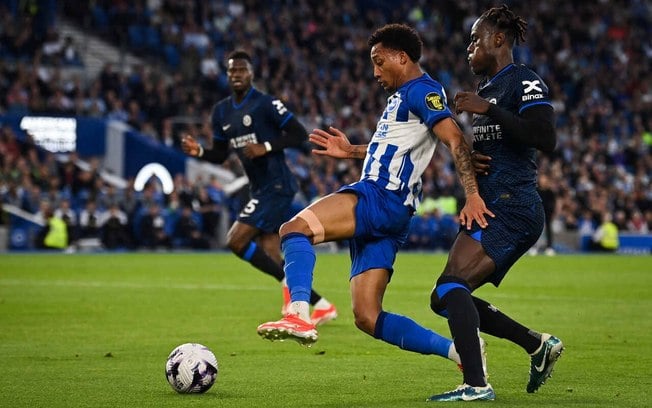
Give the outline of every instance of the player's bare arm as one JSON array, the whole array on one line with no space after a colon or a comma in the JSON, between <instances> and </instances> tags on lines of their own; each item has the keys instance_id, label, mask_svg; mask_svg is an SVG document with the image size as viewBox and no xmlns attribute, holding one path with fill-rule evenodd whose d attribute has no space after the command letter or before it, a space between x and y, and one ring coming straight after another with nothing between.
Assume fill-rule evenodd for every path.
<instances>
[{"instance_id":1,"label":"player's bare arm","mask_svg":"<svg viewBox=\"0 0 652 408\"><path fill-rule=\"evenodd\" d=\"M199 143L191 136L186 134L182 136L181 145L183 152L191 156L198 157L201 150Z\"/></svg>"},{"instance_id":2,"label":"player's bare arm","mask_svg":"<svg viewBox=\"0 0 652 408\"><path fill-rule=\"evenodd\" d=\"M367 145L352 145L345 134L340 130L330 126L327 131L315 128L309 136L309 141L323 149L312 149L313 154L329 156L335 158L354 159L364 159L366 155Z\"/></svg>"},{"instance_id":3,"label":"player's bare arm","mask_svg":"<svg viewBox=\"0 0 652 408\"><path fill-rule=\"evenodd\" d=\"M484 214L494 217L494 214L488 209L480 196L469 146L466 142L461 131L457 125L451 118L447 118L438 122L432 129L441 142L447 146L452 154L458 176L465 192L466 202L459 216L460 223L470 229L473 221L475 220L481 228L485 228L488 224Z\"/></svg>"}]
</instances>

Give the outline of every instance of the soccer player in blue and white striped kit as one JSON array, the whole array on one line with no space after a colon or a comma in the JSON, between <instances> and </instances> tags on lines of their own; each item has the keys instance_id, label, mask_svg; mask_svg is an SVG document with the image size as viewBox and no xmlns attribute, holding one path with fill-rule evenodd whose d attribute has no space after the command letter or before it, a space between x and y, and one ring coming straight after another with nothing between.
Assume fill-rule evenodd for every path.
<instances>
[{"instance_id":1,"label":"soccer player in blue and white striped kit","mask_svg":"<svg viewBox=\"0 0 652 408\"><path fill-rule=\"evenodd\" d=\"M422 185L421 178L440 140L450 149L466 196L466 203L459 217L469 226L475 221L481 228L487 225L486 214L491 215L480 197L469 148L447 105L446 95L441 85L422 70L418 62L421 56L422 42L415 30L405 25L389 24L372 33L368 41L374 77L390 95L385 109L377 124L376 130L368 146L351 145L339 129L315 130L310 136L311 141L324 149L313 152L338 158L365 158L361 180L346 186L314 203L281 226L280 233L285 260L285 271L291 296L290 312L280 320L261 324L258 328L259 335L270 340L292 339L311 346L318 338L315 326L310 323L308 303L316 258L313 245L324 242L349 239L352 264L350 282L353 312L356 326L367 334L403 349L424 354L435 354L460 362L451 340L423 327L407 317L382 310L382 299L392 274L397 250L406 240L411 217L420 202Z\"/></svg>"}]
</instances>

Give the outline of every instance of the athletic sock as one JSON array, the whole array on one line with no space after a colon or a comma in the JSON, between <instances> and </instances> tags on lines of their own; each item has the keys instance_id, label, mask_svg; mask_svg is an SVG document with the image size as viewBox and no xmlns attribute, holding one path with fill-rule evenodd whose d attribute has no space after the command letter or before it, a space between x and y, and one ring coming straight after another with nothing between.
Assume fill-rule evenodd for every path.
<instances>
[{"instance_id":1,"label":"athletic sock","mask_svg":"<svg viewBox=\"0 0 652 408\"><path fill-rule=\"evenodd\" d=\"M458 286L447 291L444 295L440 297L446 306L449 316L448 321L457 351L460 355L461 363L463 367L464 383L473 386L486 386L486 381L482 364L482 356L480 352L479 327L479 316L468 289Z\"/></svg>"},{"instance_id":2,"label":"athletic sock","mask_svg":"<svg viewBox=\"0 0 652 408\"><path fill-rule=\"evenodd\" d=\"M315 253L311 243L306 235L295 233L291 233L282 238L281 247L284 254L285 264L285 274L292 301L293 302L301 301L308 302L311 300L311 292L313 276L313 272L316 260Z\"/></svg>"},{"instance_id":3,"label":"athletic sock","mask_svg":"<svg viewBox=\"0 0 652 408\"><path fill-rule=\"evenodd\" d=\"M311 322L309 311L309 306L308 302L302 301L292 301L288 307L288 314L292 314L297 315L303 320L307 322Z\"/></svg>"},{"instance_id":4,"label":"athletic sock","mask_svg":"<svg viewBox=\"0 0 652 408\"><path fill-rule=\"evenodd\" d=\"M487 302L477 297L473 297L473 301L477 309L480 321L480 330L493 336L507 339L521 346L526 352L530 354L537 350L541 343L541 334L531 330L510 318L495 307Z\"/></svg>"},{"instance_id":5,"label":"athletic sock","mask_svg":"<svg viewBox=\"0 0 652 408\"><path fill-rule=\"evenodd\" d=\"M253 266L263 272L275 278L280 282L284 279L284 273L282 267L277 263L261 248L253 241L250 241L242 253L236 253L237 256L248 262Z\"/></svg>"},{"instance_id":6,"label":"athletic sock","mask_svg":"<svg viewBox=\"0 0 652 408\"><path fill-rule=\"evenodd\" d=\"M311 291L309 304L317 308L325 308L330 307L331 304L324 298L313 289ZM282 277L284 278L280 281L282 286L287 286L287 282L285 277ZM284 266L284 262L282 265Z\"/></svg>"},{"instance_id":7,"label":"athletic sock","mask_svg":"<svg viewBox=\"0 0 652 408\"><path fill-rule=\"evenodd\" d=\"M382 311L378 317L375 327L374 337L390 344L395 345L402 349L423 354L435 354L447 358L451 358L449 354L451 349L452 341L436 333L421 326L407 317Z\"/></svg>"}]
</instances>

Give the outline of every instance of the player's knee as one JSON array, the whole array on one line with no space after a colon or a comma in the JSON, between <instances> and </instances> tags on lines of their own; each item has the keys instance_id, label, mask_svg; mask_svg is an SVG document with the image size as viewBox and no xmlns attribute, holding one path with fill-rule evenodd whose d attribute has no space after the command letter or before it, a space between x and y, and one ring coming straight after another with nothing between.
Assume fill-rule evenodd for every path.
<instances>
[{"instance_id":1,"label":"player's knee","mask_svg":"<svg viewBox=\"0 0 652 408\"><path fill-rule=\"evenodd\" d=\"M242 236L235 233L229 232L227 235L227 248L236 254L240 254L244 252L250 241L243 239Z\"/></svg>"},{"instance_id":2,"label":"player's knee","mask_svg":"<svg viewBox=\"0 0 652 408\"><path fill-rule=\"evenodd\" d=\"M432 290L430 298L430 306L432 311L444 317L448 317L448 312L446 308L446 304L443 299L450 291L458 289L465 290L471 292L471 288L467 281L461 278L454 276L446 275L442 275L437 281L434 289Z\"/></svg>"},{"instance_id":3,"label":"player's knee","mask_svg":"<svg viewBox=\"0 0 652 408\"><path fill-rule=\"evenodd\" d=\"M245 249L243 244L237 241L234 241L231 240L227 241L227 248L232 252L238 255L242 253Z\"/></svg>"},{"instance_id":4,"label":"player's knee","mask_svg":"<svg viewBox=\"0 0 652 408\"><path fill-rule=\"evenodd\" d=\"M433 288L433 289L430 296L430 307L433 312L444 317L448 317L447 316L446 308L444 304L437 294L436 289L437 288Z\"/></svg>"},{"instance_id":5,"label":"player's knee","mask_svg":"<svg viewBox=\"0 0 652 408\"><path fill-rule=\"evenodd\" d=\"M289 234L293 233L297 233L305 235L309 238L312 238L312 233L306 222L302 219L297 217L293 217L292 219L282 224L279 230L279 234L281 238Z\"/></svg>"},{"instance_id":6,"label":"player's knee","mask_svg":"<svg viewBox=\"0 0 652 408\"><path fill-rule=\"evenodd\" d=\"M356 327L360 330L372 336L374 335L375 328L375 324L378 316L368 312L368 311L361 308L353 307L354 322Z\"/></svg>"},{"instance_id":7,"label":"player's knee","mask_svg":"<svg viewBox=\"0 0 652 408\"><path fill-rule=\"evenodd\" d=\"M281 238L282 238L287 235L293 233L301 233L299 232L297 223L295 222L295 218L294 218L284 223L283 223L279 229L279 234Z\"/></svg>"}]
</instances>

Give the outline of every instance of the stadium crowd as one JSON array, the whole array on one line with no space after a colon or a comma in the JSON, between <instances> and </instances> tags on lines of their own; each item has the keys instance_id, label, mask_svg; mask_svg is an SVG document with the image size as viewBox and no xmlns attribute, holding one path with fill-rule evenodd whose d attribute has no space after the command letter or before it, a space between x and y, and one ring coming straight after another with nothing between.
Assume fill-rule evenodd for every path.
<instances>
[{"instance_id":1,"label":"stadium crowd","mask_svg":"<svg viewBox=\"0 0 652 408\"><path fill-rule=\"evenodd\" d=\"M82 3L67 0L49 1L60 14L44 19L51 23L37 26L43 2L0 1L0 115L29 113L86 116L119 120L161 143L178 148L181 132L187 132L207 145L212 141L207 121L213 104L228 94L223 58L231 49L244 48L255 58L256 86L283 99L308 130L333 125L344 130L355 143L366 143L374 132L377 116L387 101L381 87L375 84L368 66L367 37L374 28L391 21L407 22L417 28L425 42L422 66L445 86L450 102L458 90L474 91L477 83L467 64L470 25L485 8L498 3L489 1L442 1L433 6L424 0L402 2L311 0L257 2L253 0L138 0L133 2L106 0ZM546 81L556 110L558 145L553 155L539 154L539 174L553 199L552 230L592 234L607 213L621 231L648 233L652 228L652 47L649 42L652 26L650 3L641 0L582 2L506 1L518 14L528 17L527 42L516 47L515 61L532 66ZM217 242L216 227L226 212L234 216L243 200L242 194L227 196L215 180L191 181L178 175L174 193L165 196L153 181L142 193L134 193L131 179L127 188L116 188L100 176L101 158L78 158L74 153L60 160L38 148L6 125L0 131L0 199L45 219L56 213L69 223L71 238L96 237L107 247L126 246L209 248ZM409 244L410 248L448 248L457 229L455 216L462 196L448 151L440 147L424 176L424 202L414 220ZM122 49L141 55L147 63L122 69L108 62L98 77L62 76L63 67L84 65L72 38L60 39L55 21L63 14ZM292 150L287 157L301 184L297 208L359 178L361 162L333 160ZM228 160L225 167L241 175L237 160ZM459 116L460 123L470 135L468 114ZM172 119L176 117L195 118L181 126Z\"/></svg>"}]
</instances>

